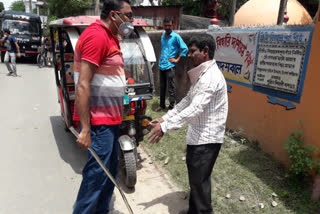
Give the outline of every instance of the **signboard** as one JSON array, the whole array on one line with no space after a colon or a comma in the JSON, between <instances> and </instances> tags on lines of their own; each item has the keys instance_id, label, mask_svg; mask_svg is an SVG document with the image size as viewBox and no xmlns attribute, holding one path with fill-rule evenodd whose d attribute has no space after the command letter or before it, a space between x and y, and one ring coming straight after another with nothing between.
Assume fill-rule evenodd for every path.
<instances>
[{"instance_id":1,"label":"signboard","mask_svg":"<svg viewBox=\"0 0 320 214\"><path fill-rule=\"evenodd\" d=\"M224 75L227 79L246 84L252 84L253 75L254 69L254 64L255 60L258 37L258 32L240 31L233 31L228 33L224 32L212 32L211 34L215 39L216 43L216 47L215 58L218 66Z\"/></svg>"},{"instance_id":2,"label":"signboard","mask_svg":"<svg viewBox=\"0 0 320 214\"><path fill-rule=\"evenodd\" d=\"M272 45L264 44L260 44L259 46L256 70L255 74L254 85L257 85L286 92L297 94L302 70L303 66L303 61L305 53L305 45L286 45L276 44Z\"/></svg>"},{"instance_id":3,"label":"signboard","mask_svg":"<svg viewBox=\"0 0 320 214\"><path fill-rule=\"evenodd\" d=\"M227 81L249 87L255 91L261 93L271 96L299 103L302 93L307 67L314 26L308 25L304 26L277 26L269 28L227 29L219 30L214 30L207 32L214 37L216 44L215 58L219 67Z\"/></svg>"},{"instance_id":4,"label":"signboard","mask_svg":"<svg viewBox=\"0 0 320 214\"><path fill-rule=\"evenodd\" d=\"M300 82L303 70L304 60L310 32L292 32L288 30L287 31L271 32L272 31L265 32L261 32L258 48L258 56L257 56L255 72L253 81L253 85L259 86L276 90L294 94L298 94Z\"/></svg>"}]
</instances>

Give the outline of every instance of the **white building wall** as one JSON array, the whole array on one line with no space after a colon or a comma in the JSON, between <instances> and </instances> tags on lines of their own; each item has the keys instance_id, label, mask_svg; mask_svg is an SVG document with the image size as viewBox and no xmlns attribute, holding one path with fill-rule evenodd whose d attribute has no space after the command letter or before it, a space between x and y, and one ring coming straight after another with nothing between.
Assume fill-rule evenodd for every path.
<instances>
[{"instance_id":1,"label":"white building wall","mask_svg":"<svg viewBox=\"0 0 320 214\"><path fill-rule=\"evenodd\" d=\"M137 0L135 6L151 6L151 4L149 0ZM158 6L158 0L153 0L154 5L157 6Z\"/></svg>"},{"instance_id":2,"label":"white building wall","mask_svg":"<svg viewBox=\"0 0 320 214\"><path fill-rule=\"evenodd\" d=\"M24 2L25 8L25 12L30 13L31 12L30 9L29 4L29 0L23 0ZM36 8L36 6L37 0L32 0L32 10Z\"/></svg>"}]
</instances>

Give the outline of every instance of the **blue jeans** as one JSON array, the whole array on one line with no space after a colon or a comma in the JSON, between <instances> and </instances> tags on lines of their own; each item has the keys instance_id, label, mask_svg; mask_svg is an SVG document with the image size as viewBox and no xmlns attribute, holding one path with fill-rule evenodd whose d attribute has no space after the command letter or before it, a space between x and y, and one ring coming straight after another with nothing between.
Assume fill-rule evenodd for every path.
<instances>
[{"instance_id":1,"label":"blue jeans","mask_svg":"<svg viewBox=\"0 0 320 214\"><path fill-rule=\"evenodd\" d=\"M88 160L82 172L83 178L78 194L76 203L75 204L73 214L106 214L109 210L109 205L114 189L114 185L110 179L107 176L88 150ZM100 125L96 126L91 126L91 146L96 152L112 175L116 178L119 164L118 148L119 126L117 125Z\"/></svg>"}]
</instances>

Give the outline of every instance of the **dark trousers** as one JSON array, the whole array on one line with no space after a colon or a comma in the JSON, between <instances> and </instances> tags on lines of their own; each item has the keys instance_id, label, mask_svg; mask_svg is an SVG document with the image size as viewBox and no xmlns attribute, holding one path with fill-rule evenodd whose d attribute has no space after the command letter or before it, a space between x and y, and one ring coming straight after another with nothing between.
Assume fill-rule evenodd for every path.
<instances>
[{"instance_id":1,"label":"dark trousers","mask_svg":"<svg viewBox=\"0 0 320 214\"><path fill-rule=\"evenodd\" d=\"M106 214L109 210L109 205L114 189L114 185L104 172L103 170L88 150L88 160L82 172L83 178L78 194L76 203L75 204L73 214ZM91 146L96 152L106 167L116 179L117 176L119 160L118 151L118 147L119 125L98 125L96 126L91 126Z\"/></svg>"},{"instance_id":2,"label":"dark trousers","mask_svg":"<svg viewBox=\"0 0 320 214\"><path fill-rule=\"evenodd\" d=\"M160 107L164 109L166 107L165 104L166 93L167 85L168 83L169 100L170 106L168 107L173 107L175 103L176 98L175 97L175 67L174 67L167 70L160 70Z\"/></svg>"},{"instance_id":3,"label":"dark trousers","mask_svg":"<svg viewBox=\"0 0 320 214\"><path fill-rule=\"evenodd\" d=\"M211 203L211 173L220 150L222 144L207 144L203 145L187 145L187 151L186 160L188 172L190 189L189 208L188 214L213 214L213 209Z\"/></svg>"}]
</instances>

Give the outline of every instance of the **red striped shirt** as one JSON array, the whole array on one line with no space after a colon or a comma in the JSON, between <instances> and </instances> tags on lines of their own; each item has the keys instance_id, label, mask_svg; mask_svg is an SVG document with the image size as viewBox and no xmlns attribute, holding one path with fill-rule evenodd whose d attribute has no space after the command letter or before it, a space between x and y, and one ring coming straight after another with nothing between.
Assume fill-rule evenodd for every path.
<instances>
[{"instance_id":1,"label":"red striped shirt","mask_svg":"<svg viewBox=\"0 0 320 214\"><path fill-rule=\"evenodd\" d=\"M106 26L99 20L97 21L86 28L79 38L76 46L74 60L74 77L76 85L78 81L80 73L81 61L84 60L96 65L98 68L93 76L90 85L90 109L91 125L114 125L122 123L123 98L126 82L125 83L124 63L118 40ZM80 120L76 106L73 116L74 120Z\"/></svg>"}]
</instances>

